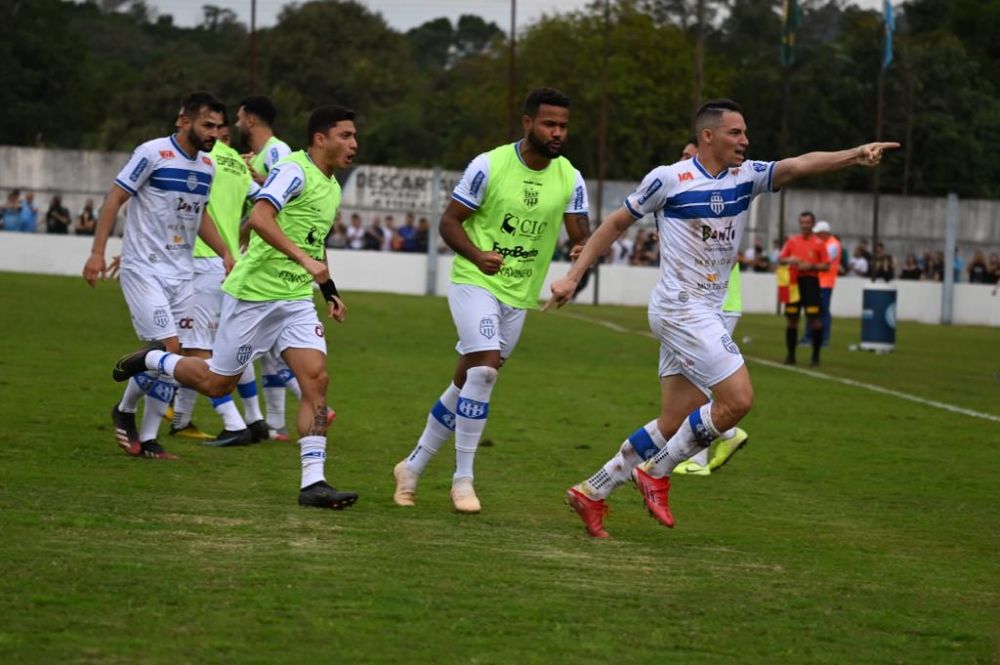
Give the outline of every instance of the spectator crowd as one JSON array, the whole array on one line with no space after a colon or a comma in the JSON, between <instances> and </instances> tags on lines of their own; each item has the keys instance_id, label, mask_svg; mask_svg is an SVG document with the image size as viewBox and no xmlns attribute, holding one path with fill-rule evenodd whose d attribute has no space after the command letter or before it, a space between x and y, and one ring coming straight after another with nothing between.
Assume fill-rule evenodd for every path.
<instances>
[{"instance_id":1,"label":"spectator crowd","mask_svg":"<svg viewBox=\"0 0 1000 665\"><path fill-rule=\"evenodd\" d=\"M43 232L57 234L94 235L97 217L92 199L87 199L83 210L74 217L63 203L61 195L55 193L50 199L48 208L44 215L40 216L40 212L35 203L34 193L30 191L23 192L18 188L9 192L0 210L2 214L2 230L29 233Z\"/></svg>"}]
</instances>

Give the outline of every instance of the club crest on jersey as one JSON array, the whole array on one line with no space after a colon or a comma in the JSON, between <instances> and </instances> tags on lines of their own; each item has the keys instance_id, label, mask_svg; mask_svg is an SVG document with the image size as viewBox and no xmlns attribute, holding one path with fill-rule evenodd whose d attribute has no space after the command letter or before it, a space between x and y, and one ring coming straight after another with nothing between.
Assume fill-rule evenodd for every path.
<instances>
[{"instance_id":1,"label":"club crest on jersey","mask_svg":"<svg viewBox=\"0 0 1000 665\"><path fill-rule=\"evenodd\" d=\"M192 172L188 176L186 180L186 184L189 190L193 191L197 188L198 184L198 180L196 174Z\"/></svg>"},{"instance_id":2,"label":"club crest on jersey","mask_svg":"<svg viewBox=\"0 0 1000 665\"><path fill-rule=\"evenodd\" d=\"M480 322L479 327L480 334L488 339L492 339L496 334L496 327L492 318L488 317L484 317Z\"/></svg>"},{"instance_id":3,"label":"club crest on jersey","mask_svg":"<svg viewBox=\"0 0 1000 665\"><path fill-rule=\"evenodd\" d=\"M725 210L725 203L721 193L719 192L713 192L711 195L709 205L710 209L714 214L719 215Z\"/></svg>"},{"instance_id":4,"label":"club crest on jersey","mask_svg":"<svg viewBox=\"0 0 1000 665\"><path fill-rule=\"evenodd\" d=\"M539 192L536 190L529 187L526 187L524 191L524 202L527 207L533 207L537 205L539 200Z\"/></svg>"},{"instance_id":5,"label":"club crest on jersey","mask_svg":"<svg viewBox=\"0 0 1000 665\"><path fill-rule=\"evenodd\" d=\"M250 359L252 351L252 347L249 345L243 345L238 348L236 355L236 359L238 363L243 364L247 363Z\"/></svg>"},{"instance_id":6,"label":"club crest on jersey","mask_svg":"<svg viewBox=\"0 0 1000 665\"><path fill-rule=\"evenodd\" d=\"M169 321L166 310L162 308L157 308L159 309L154 310L153 316L153 320L156 325L160 327L166 327Z\"/></svg>"}]
</instances>

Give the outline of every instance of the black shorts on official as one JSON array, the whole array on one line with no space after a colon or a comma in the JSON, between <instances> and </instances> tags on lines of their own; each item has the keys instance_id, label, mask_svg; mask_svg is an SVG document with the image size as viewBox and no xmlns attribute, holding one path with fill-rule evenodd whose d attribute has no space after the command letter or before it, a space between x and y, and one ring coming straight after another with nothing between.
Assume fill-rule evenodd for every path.
<instances>
[{"instance_id":1,"label":"black shorts on official","mask_svg":"<svg viewBox=\"0 0 1000 665\"><path fill-rule=\"evenodd\" d=\"M821 298L821 292L818 277L814 276L799 276L797 282L800 299L796 302L790 302L785 305L785 313L789 316L798 316L804 313L808 317L814 317L822 315Z\"/></svg>"}]
</instances>

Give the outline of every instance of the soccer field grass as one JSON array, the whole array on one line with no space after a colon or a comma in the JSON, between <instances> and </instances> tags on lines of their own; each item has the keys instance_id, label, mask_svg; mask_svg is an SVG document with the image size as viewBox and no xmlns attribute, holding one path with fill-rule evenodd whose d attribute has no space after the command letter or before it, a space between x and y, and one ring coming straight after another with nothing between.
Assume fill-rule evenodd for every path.
<instances>
[{"instance_id":1,"label":"soccer field grass","mask_svg":"<svg viewBox=\"0 0 1000 665\"><path fill-rule=\"evenodd\" d=\"M415 510L393 506L391 467L411 449L432 403L447 384L455 359L453 329L444 299L349 293L346 324L327 323L331 403L339 413L330 433L328 478L362 495L354 509L338 513L297 507L298 456L295 444L271 442L245 448L213 449L160 437L182 460L164 462L127 458L114 443L107 413L121 395L109 372L119 353L137 346L117 283L89 289L81 279L0 274L4 326L0 354L0 662L137 663L219 662L434 663L987 663L995 660L997 635L1000 423L754 361L782 359L783 323L777 316L746 316L737 330L757 390L755 407L743 425L752 441L722 472L707 478L677 477L670 497L678 527L664 530L646 514L633 487L623 487L610 499L609 541L592 541L562 502L564 489L602 465L626 436L657 413L656 351L641 308L572 306L557 313L530 313L519 347L501 374L476 469L481 515L453 514L448 495L454 452L446 446L421 481ZM846 351L860 328L856 321L838 321L820 375L845 378L1000 417L1000 358L997 329L900 324L897 353L881 356ZM195 421L213 432L220 422L201 399ZM577 317L603 320L639 334L618 331Z\"/></svg>"}]
</instances>

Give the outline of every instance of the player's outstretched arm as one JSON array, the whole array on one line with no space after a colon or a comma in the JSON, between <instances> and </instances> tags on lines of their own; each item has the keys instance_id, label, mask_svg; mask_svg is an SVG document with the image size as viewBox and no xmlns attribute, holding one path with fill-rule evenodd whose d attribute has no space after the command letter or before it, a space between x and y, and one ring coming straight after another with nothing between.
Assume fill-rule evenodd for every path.
<instances>
[{"instance_id":1,"label":"player's outstretched arm","mask_svg":"<svg viewBox=\"0 0 1000 665\"><path fill-rule=\"evenodd\" d=\"M477 266L482 273L489 275L496 274L504 262L502 256L496 252L480 250L469 238L463 227L463 223L473 214L473 210L452 199L441 218L439 226L441 237L452 250Z\"/></svg>"},{"instance_id":2,"label":"player's outstretched arm","mask_svg":"<svg viewBox=\"0 0 1000 665\"><path fill-rule=\"evenodd\" d=\"M625 207L621 207L606 218L597 229L589 238L566 276L552 283L551 287L552 295L547 303L543 306L542 311L548 310L552 305L560 307L570 300L575 292L579 281L594 262L607 251L615 240L636 221Z\"/></svg>"},{"instance_id":3,"label":"player's outstretched arm","mask_svg":"<svg viewBox=\"0 0 1000 665\"><path fill-rule=\"evenodd\" d=\"M83 276L90 286L95 286L97 281L106 271L105 253L107 240L114 227L119 210L130 199L130 194L115 183L111 188L105 199L96 228L90 256L86 262L83 271Z\"/></svg>"},{"instance_id":4,"label":"player's outstretched arm","mask_svg":"<svg viewBox=\"0 0 1000 665\"><path fill-rule=\"evenodd\" d=\"M772 181L772 188L776 190L798 179L844 169L853 166L875 167L879 164L885 151L898 148L900 144L896 142L872 142L851 149L833 152L814 152L778 161L775 165Z\"/></svg>"},{"instance_id":5,"label":"player's outstretched arm","mask_svg":"<svg viewBox=\"0 0 1000 665\"><path fill-rule=\"evenodd\" d=\"M234 261L228 248L222 239L218 231L214 220L206 209L202 214L198 235L213 251L223 259L226 273L228 274L232 268Z\"/></svg>"},{"instance_id":6,"label":"player's outstretched arm","mask_svg":"<svg viewBox=\"0 0 1000 665\"><path fill-rule=\"evenodd\" d=\"M265 199L258 199L253 208L248 223L251 230L255 232L266 242L287 256L301 265L312 275L316 282L321 284L330 279L328 266L324 262L311 258L307 252L292 241L283 233L277 221L278 210L272 203Z\"/></svg>"}]
</instances>

